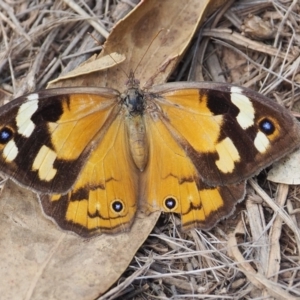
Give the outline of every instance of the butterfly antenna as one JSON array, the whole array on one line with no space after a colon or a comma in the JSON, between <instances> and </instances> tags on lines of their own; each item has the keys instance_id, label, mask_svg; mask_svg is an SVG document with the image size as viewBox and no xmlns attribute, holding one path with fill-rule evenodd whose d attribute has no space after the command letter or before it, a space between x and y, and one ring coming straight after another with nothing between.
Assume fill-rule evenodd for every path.
<instances>
[{"instance_id":1,"label":"butterfly antenna","mask_svg":"<svg viewBox=\"0 0 300 300\"><path fill-rule=\"evenodd\" d=\"M153 43L154 41L157 37L164 29L165 28L163 28L159 30L152 39L146 50L140 60L133 72L134 75L136 71L139 66L147 53L149 49Z\"/></svg>"},{"instance_id":2,"label":"butterfly antenna","mask_svg":"<svg viewBox=\"0 0 300 300\"><path fill-rule=\"evenodd\" d=\"M124 69L120 66L120 70L125 74L128 79L129 77L129 76ZM116 64L120 64L113 58L113 55L112 57L109 53L108 55Z\"/></svg>"}]
</instances>

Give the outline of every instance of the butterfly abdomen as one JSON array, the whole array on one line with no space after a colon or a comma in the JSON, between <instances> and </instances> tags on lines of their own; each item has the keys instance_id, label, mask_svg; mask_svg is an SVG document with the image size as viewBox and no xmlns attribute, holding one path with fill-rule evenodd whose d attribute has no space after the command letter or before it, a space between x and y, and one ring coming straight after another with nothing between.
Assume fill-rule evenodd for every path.
<instances>
[{"instance_id":1,"label":"butterfly abdomen","mask_svg":"<svg viewBox=\"0 0 300 300\"><path fill-rule=\"evenodd\" d=\"M134 116L129 114L127 117L126 124L128 136L129 146L130 152L134 162L136 166L140 171L144 170L147 162L148 156L148 144L147 140L145 124L142 115L134 115Z\"/></svg>"}]
</instances>

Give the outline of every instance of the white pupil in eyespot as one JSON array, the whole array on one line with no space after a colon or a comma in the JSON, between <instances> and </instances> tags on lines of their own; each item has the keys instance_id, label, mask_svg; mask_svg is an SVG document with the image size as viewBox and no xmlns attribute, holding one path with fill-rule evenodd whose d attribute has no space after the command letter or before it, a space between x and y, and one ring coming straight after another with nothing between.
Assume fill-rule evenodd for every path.
<instances>
[{"instance_id":1,"label":"white pupil in eyespot","mask_svg":"<svg viewBox=\"0 0 300 300\"><path fill-rule=\"evenodd\" d=\"M113 203L113 208L116 212L120 212L123 208L123 206L121 202L117 201Z\"/></svg>"},{"instance_id":2,"label":"white pupil in eyespot","mask_svg":"<svg viewBox=\"0 0 300 300\"><path fill-rule=\"evenodd\" d=\"M270 121L266 119L265 119L261 121L260 126L261 130L266 134L268 135L273 133L275 129L274 126L274 124Z\"/></svg>"},{"instance_id":3,"label":"white pupil in eyespot","mask_svg":"<svg viewBox=\"0 0 300 300\"><path fill-rule=\"evenodd\" d=\"M268 122L264 122L262 126L265 130L269 131L271 128L271 124Z\"/></svg>"},{"instance_id":4,"label":"white pupil in eyespot","mask_svg":"<svg viewBox=\"0 0 300 300\"><path fill-rule=\"evenodd\" d=\"M166 207L170 208L168 209L173 209L175 205L175 200L171 198L167 199L166 200Z\"/></svg>"},{"instance_id":5,"label":"white pupil in eyespot","mask_svg":"<svg viewBox=\"0 0 300 300\"><path fill-rule=\"evenodd\" d=\"M5 142L11 138L12 133L10 132L11 131L5 128L3 128L0 133L0 140L3 142Z\"/></svg>"}]
</instances>

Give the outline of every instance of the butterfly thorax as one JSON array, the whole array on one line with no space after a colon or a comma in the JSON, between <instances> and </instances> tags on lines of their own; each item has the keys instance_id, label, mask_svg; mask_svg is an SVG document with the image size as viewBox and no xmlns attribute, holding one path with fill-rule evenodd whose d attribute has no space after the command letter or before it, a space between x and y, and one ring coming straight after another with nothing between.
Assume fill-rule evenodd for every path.
<instances>
[{"instance_id":1,"label":"butterfly thorax","mask_svg":"<svg viewBox=\"0 0 300 300\"><path fill-rule=\"evenodd\" d=\"M134 88L130 88L129 90L128 88L125 98L125 103L127 107L129 114L133 115L131 116L138 115L143 115L143 114L145 107L144 102L144 98L143 94L139 91L139 89Z\"/></svg>"},{"instance_id":2,"label":"butterfly thorax","mask_svg":"<svg viewBox=\"0 0 300 300\"><path fill-rule=\"evenodd\" d=\"M140 89L140 84L139 80L135 79L133 71L131 71L129 75L129 77L127 83L126 82L127 89L126 93L122 96L124 102L127 107L128 111L131 115L142 115L144 111L145 107L144 102L145 102L143 93Z\"/></svg>"},{"instance_id":3,"label":"butterfly thorax","mask_svg":"<svg viewBox=\"0 0 300 300\"><path fill-rule=\"evenodd\" d=\"M133 160L136 166L140 171L144 170L147 162L148 156L148 145L146 133L146 129L143 117L144 112L145 108L145 100L143 92L139 88L139 83L131 74L129 81L127 85L128 89L124 96L124 104L126 107L126 124L129 146L130 152Z\"/></svg>"}]
</instances>

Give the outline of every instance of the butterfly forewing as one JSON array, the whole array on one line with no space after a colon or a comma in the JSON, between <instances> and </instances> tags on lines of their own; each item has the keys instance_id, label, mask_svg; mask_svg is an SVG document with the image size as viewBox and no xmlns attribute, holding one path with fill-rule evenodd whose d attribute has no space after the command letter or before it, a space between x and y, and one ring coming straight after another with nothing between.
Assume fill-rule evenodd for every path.
<instances>
[{"instance_id":1,"label":"butterfly forewing","mask_svg":"<svg viewBox=\"0 0 300 300\"><path fill-rule=\"evenodd\" d=\"M202 179L208 184L214 186L231 184L249 178L271 163L299 145L300 137L298 124L286 109L265 97L250 90L225 84L209 83L185 83L179 88L177 83L155 87L153 92L163 112L161 119L176 141L182 147L197 169Z\"/></svg>"},{"instance_id":2,"label":"butterfly forewing","mask_svg":"<svg viewBox=\"0 0 300 300\"><path fill-rule=\"evenodd\" d=\"M103 135L119 111L117 94L113 90L101 89L54 89L27 95L19 98L5 106L0 115L0 167L2 171L18 182L33 189L38 192L55 193L66 192L72 187L95 144L99 143Z\"/></svg>"}]
</instances>

